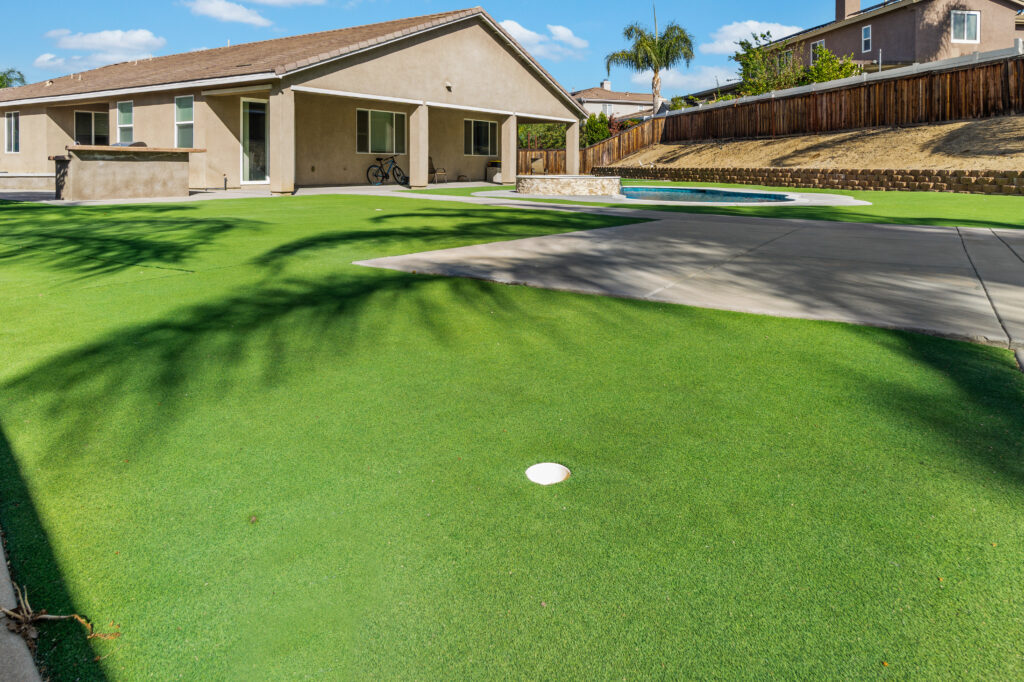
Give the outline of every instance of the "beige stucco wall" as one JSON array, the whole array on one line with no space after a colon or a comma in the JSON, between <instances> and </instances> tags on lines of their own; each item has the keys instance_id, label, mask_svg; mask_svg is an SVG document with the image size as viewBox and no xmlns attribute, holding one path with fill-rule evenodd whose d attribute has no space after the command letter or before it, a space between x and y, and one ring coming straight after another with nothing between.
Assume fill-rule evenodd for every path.
<instances>
[{"instance_id":1,"label":"beige stucco wall","mask_svg":"<svg viewBox=\"0 0 1024 682\"><path fill-rule=\"evenodd\" d=\"M575 112L553 88L546 85L507 47L500 43L493 33L478 21L451 26L390 46L386 46L296 74L287 80L292 84L346 91L564 118L575 117ZM445 83L451 83L450 92Z\"/></svg>"},{"instance_id":2,"label":"beige stucco wall","mask_svg":"<svg viewBox=\"0 0 1024 682\"><path fill-rule=\"evenodd\" d=\"M62 198L70 201L122 198L164 198L188 196L189 155L181 152L140 152L136 153L79 151L71 153L71 162Z\"/></svg>"},{"instance_id":3,"label":"beige stucco wall","mask_svg":"<svg viewBox=\"0 0 1024 682\"><path fill-rule=\"evenodd\" d=\"M415 107L411 105L301 93L296 93L296 184L304 185L362 184L366 182L366 170L380 154L365 154L356 152L356 113L358 109L375 109L411 115ZM493 157L464 155L464 121L468 118L502 123L502 116L438 108L428 108L429 152L436 166L446 170L451 182L463 174L472 180L484 180L487 161L500 158L501 146L499 138L498 154ZM409 153L397 157L397 162L407 174L411 171Z\"/></svg>"},{"instance_id":4,"label":"beige stucco wall","mask_svg":"<svg viewBox=\"0 0 1024 682\"><path fill-rule=\"evenodd\" d=\"M278 89L298 85L547 117L573 119L578 114L562 93L546 82L477 18L390 46L385 46L284 78ZM240 187L241 158L240 137L242 96L268 100L270 92L204 96L198 89L128 95L89 105L73 105L0 108L0 114L11 109L21 111L21 154L0 156L0 172L54 172L48 156L63 154L65 147L73 143L75 109L109 110L111 142L117 142L117 101L134 102L134 139L152 147L174 147L174 97L188 94L195 97L194 146L208 151L192 155L188 179L191 188L222 187L226 177L228 188ZM413 105L297 93L295 99L295 184L306 185L362 183L375 155L356 154L356 109L360 107L412 113ZM429 152L437 166L445 168L451 181L462 175L483 180L488 157L465 156L463 146L463 120L470 118L501 123L508 117L502 114L429 107ZM270 176L280 165L270 153ZM398 158L404 170L409 173L409 157Z\"/></svg>"}]
</instances>

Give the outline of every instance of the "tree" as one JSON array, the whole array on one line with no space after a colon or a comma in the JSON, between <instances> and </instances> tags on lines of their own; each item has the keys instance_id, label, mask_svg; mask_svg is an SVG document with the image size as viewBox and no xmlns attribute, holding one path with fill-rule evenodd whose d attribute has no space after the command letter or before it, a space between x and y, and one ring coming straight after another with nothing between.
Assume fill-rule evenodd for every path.
<instances>
[{"instance_id":1,"label":"tree","mask_svg":"<svg viewBox=\"0 0 1024 682\"><path fill-rule=\"evenodd\" d=\"M770 32L753 34L751 40L739 41L740 50L729 58L739 63L742 82L740 93L744 96L752 96L812 83L824 82L858 75L863 72L862 68L852 61L852 56L839 57L824 47L815 47L813 64L807 66L795 55L796 51L789 41L773 41Z\"/></svg>"},{"instance_id":2,"label":"tree","mask_svg":"<svg viewBox=\"0 0 1024 682\"><path fill-rule=\"evenodd\" d=\"M521 124L518 129L519 143L520 148L527 149L564 149L566 145L566 130L563 124Z\"/></svg>"},{"instance_id":3,"label":"tree","mask_svg":"<svg viewBox=\"0 0 1024 682\"><path fill-rule=\"evenodd\" d=\"M606 55L606 69L609 75L612 66L621 66L639 73L652 71L652 88L655 110L659 107L661 100L661 72L684 61L688 67L694 56L692 35L674 22L669 23L663 32L659 33L656 14L655 12L653 33L637 22L624 28L623 37L632 44L629 48Z\"/></svg>"},{"instance_id":4,"label":"tree","mask_svg":"<svg viewBox=\"0 0 1024 682\"><path fill-rule=\"evenodd\" d=\"M758 34L752 34L752 39L739 41L739 50L729 58L739 64L742 83L740 92L744 96L751 96L797 86L804 76L804 68L799 59L794 57L793 49L787 41L774 42L769 31Z\"/></svg>"},{"instance_id":5,"label":"tree","mask_svg":"<svg viewBox=\"0 0 1024 682\"><path fill-rule=\"evenodd\" d=\"M846 78L862 74L864 70L859 65L853 62L851 54L840 58L828 49L818 46L815 50L815 57L812 64L806 69L804 83L817 83Z\"/></svg>"},{"instance_id":6,"label":"tree","mask_svg":"<svg viewBox=\"0 0 1024 682\"><path fill-rule=\"evenodd\" d=\"M580 147L587 147L607 139L611 136L610 125L608 117L603 112L599 114L592 114L582 126L580 138Z\"/></svg>"},{"instance_id":7,"label":"tree","mask_svg":"<svg viewBox=\"0 0 1024 682\"><path fill-rule=\"evenodd\" d=\"M18 86L26 84L25 76L18 70L11 68L4 71L0 71L0 88L4 88Z\"/></svg>"}]
</instances>

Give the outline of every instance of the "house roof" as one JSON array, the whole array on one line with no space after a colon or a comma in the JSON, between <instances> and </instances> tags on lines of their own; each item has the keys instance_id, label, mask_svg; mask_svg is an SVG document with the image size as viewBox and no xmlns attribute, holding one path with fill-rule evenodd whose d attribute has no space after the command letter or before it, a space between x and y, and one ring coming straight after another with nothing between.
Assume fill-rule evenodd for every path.
<instances>
[{"instance_id":1,"label":"house roof","mask_svg":"<svg viewBox=\"0 0 1024 682\"><path fill-rule=\"evenodd\" d=\"M0 89L0 103L36 99L62 98L134 88L159 89L163 86L188 87L189 83L235 78L279 78L292 72L473 17L480 17L521 53L530 66L537 71L581 113L585 113L567 91L516 41L480 7L334 30L120 63L19 87Z\"/></svg>"},{"instance_id":2,"label":"house roof","mask_svg":"<svg viewBox=\"0 0 1024 682\"><path fill-rule=\"evenodd\" d=\"M651 104L654 96L650 93L634 93L610 91L600 87L595 87L572 93L572 96L581 101L602 102L629 102L641 104Z\"/></svg>"}]
</instances>

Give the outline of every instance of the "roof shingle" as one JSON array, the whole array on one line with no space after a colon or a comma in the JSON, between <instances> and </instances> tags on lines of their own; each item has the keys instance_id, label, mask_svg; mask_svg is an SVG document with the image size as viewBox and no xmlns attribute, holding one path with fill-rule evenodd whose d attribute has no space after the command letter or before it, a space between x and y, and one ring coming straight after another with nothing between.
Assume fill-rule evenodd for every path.
<instances>
[{"instance_id":1,"label":"roof shingle","mask_svg":"<svg viewBox=\"0 0 1024 682\"><path fill-rule=\"evenodd\" d=\"M485 14L481 7L270 40L115 64L46 81L13 88L0 89L0 103L7 101L81 94L124 88L154 86L180 82L268 73L283 74L305 65L316 63L420 31L472 16Z\"/></svg>"}]
</instances>

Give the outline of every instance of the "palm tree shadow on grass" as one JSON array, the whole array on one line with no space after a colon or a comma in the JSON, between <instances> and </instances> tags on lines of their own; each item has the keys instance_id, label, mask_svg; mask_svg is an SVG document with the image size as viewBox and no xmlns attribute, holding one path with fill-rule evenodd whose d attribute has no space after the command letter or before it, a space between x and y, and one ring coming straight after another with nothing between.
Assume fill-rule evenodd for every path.
<instances>
[{"instance_id":1,"label":"palm tree shadow on grass","mask_svg":"<svg viewBox=\"0 0 1024 682\"><path fill-rule=\"evenodd\" d=\"M85 277L111 274L136 266L187 270L188 261L204 248L229 232L244 230L252 231L260 228L261 222L245 218L203 217L192 215L198 208L189 204L97 207L57 207L14 204L2 207L0 214L0 263L18 263L41 264L51 269L75 272Z\"/></svg>"},{"instance_id":2,"label":"palm tree shadow on grass","mask_svg":"<svg viewBox=\"0 0 1024 682\"><path fill-rule=\"evenodd\" d=\"M11 446L0 423L0 527L5 533L13 580L29 590L29 598L35 609L45 608L49 613L68 614L77 612L75 604L66 587L61 572ZM74 679L101 682L106 678L83 628L78 623L72 621L51 623L39 627L37 660L45 661L50 667L41 671L45 679Z\"/></svg>"}]
</instances>

